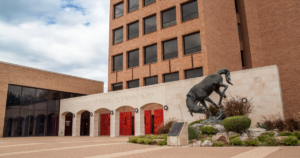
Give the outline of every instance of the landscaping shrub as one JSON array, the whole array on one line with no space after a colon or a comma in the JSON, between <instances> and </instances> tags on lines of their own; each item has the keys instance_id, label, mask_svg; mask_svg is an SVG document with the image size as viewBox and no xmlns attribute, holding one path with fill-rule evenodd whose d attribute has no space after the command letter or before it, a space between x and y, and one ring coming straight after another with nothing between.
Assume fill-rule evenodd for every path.
<instances>
[{"instance_id":1,"label":"landscaping shrub","mask_svg":"<svg viewBox=\"0 0 300 158\"><path fill-rule=\"evenodd\" d=\"M223 109L222 109L226 117L241 116L247 116L253 112L254 105L253 104L252 99L246 99L248 100L247 103L243 103L242 99L245 97L237 96L228 96L230 97L226 98L222 104L223 104Z\"/></svg>"},{"instance_id":2,"label":"landscaping shrub","mask_svg":"<svg viewBox=\"0 0 300 158\"><path fill-rule=\"evenodd\" d=\"M224 128L228 131L232 131L239 132L243 130L245 130L249 128L251 124L251 120L246 116L233 116L235 117L230 117L225 119L224 121L223 119L223 124Z\"/></svg>"},{"instance_id":3,"label":"landscaping shrub","mask_svg":"<svg viewBox=\"0 0 300 158\"><path fill-rule=\"evenodd\" d=\"M265 135L261 135L257 137L260 142L264 142L271 136Z\"/></svg>"},{"instance_id":4,"label":"landscaping shrub","mask_svg":"<svg viewBox=\"0 0 300 158\"><path fill-rule=\"evenodd\" d=\"M244 143L245 146L256 146L260 145L260 142L256 139L249 138L245 140Z\"/></svg>"},{"instance_id":5,"label":"landscaping shrub","mask_svg":"<svg viewBox=\"0 0 300 158\"><path fill-rule=\"evenodd\" d=\"M165 134L161 134L163 135L159 135L158 134L157 139L167 139L167 135Z\"/></svg>"},{"instance_id":6,"label":"landscaping shrub","mask_svg":"<svg viewBox=\"0 0 300 158\"><path fill-rule=\"evenodd\" d=\"M197 123L200 123L205 120L196 120L198 121L194 121L189 124L189 126L191 126Z\"/></svg>"},{"instance_id":7,"label":"landscaping shrub","mask_svg":"<svg viewBox=\"0 0 300 158\"><path fill-rule=\"evenodd\" d=\"M212 114L212 116L216 116L217 112L219 112L219 109L213 105L211 104L208 105L209 110ZM208 112L207 111L205 112L206 118L210 118L208 117L210 116Z\"/></svg>"},{"instance_id":8,"label":"landscaping shrub","mask_svg":"<svg viewBox=\"0 0 300 158\"><path fill-rule=\"evenodd\" d=\"M188 129L188 134L189 140L196 139L198 139L199 135L199 134L195 128L191 126L189 126Z\"/></svg>"},{"instance_id":9,"label":"landscaping shrub","mask_svg":"<svg viewBox=\"0 0 300 158\"><path fill-rule=\"evenodd\" d=\"M283 139L283 142L282 143L287 146L294 146L298 144L298 140L297 137L293 136L289 136L288 138Z\"/></svg>"},{"instance_id":10,"label":"landscaping shrub","mask_svg":"<svg viewBox=\"0 0 300 158\"><path fill-rule=\"evenodd\" d=\"M148 145L149 144L153 144L153 140L149 139L144 139L144 143Z\"/></svg>"},{"instance_id":11,"label":"landscaping shrub","mask_svg":"<svg viewBox=\"0 0 300 158\"><path fill-rule=\"evenodd\" d=\"M167 140L162 140L164 141L159 141L157 144L161 146L166 145L167 145Z\"/></svg>"},{"instance_id":12,"label":"landscaping shrub","mask_svg":"<svg viewBox=\"0 0 300 158\"><path fill-rule=\"evenodd\" d=\"M134 137L130 137L129 140L130 143L136 143L138 139L139 138Z\"/></svg>"},{"instance_id":13,"label":"landscaping shrub","mask_svg":"<svg viewBox=\"0 0 300 158\"><path fill-rule=\"evenodd\" d=\"M228 144L233 145L242 145L243 143L239 138L238 136L237 138L235 138L229 141L231 142Z\"/></svg>"},{"instance_id":14,"label":"landscaping shrub","mask_svg":"<svg viewBox=\"0 0 300 158\"><path fill-rule=\"evenodd\" d=\"M300 138L300 132L298 131L294 131L292 134L292 136L294 136L298 138L299 140Z\"/></svg>"},{"instance_id":15,"label":"landscaping shrub","mask_svg":"<svg viewBox=\"0 0 300 158\"><path fill-rule=\"evenodd\" d=\"M268 136L272 137L276 134L272 132L266 132L264 133L263 133L259 136Z\"/></svg>"},{"instance_id":16,"label":"landscaping shrub","mask_svg":"<svg viewBox=\"0 0 300 158\"><path fill-rule=\"evenodd\" d=\"M295 115L293 116L292 116L288 118L285 119L285 129L292 132L295 131L299 130L300 126L300 122L298 117Z\"/></svg>"},{"instance_id":17,"label":"landscaping shrub","mask_svg":"<svg viewBox=\"0 0 300 158\"><path fill-rule=\"evenodd\" d=\"M200 127L200 132L201 130L202 134L216 134L217 132L217 131L214 127L208 126L202 126L204 127Z\"/></svg>"},{"instance_id":18,"label":"landscaping shrub","mask_svg":"<svg viewBox=\"0 0 300 158\"><path fill-rule=\"evenodd\" d=\"M225 145L224 142L220 141L218 141L214 143L213 146L217 147L221 147Z\"/></svg>"},{"instance_id":19,"label":"landscaping shrub","mask_svg":"<svg viewBox=\"0 0 300 158\"><path fill-rule=\"evenodd\" d=\"M145 143L144 142L145 138L138 138L136 142L139 144Z\"/></svg>"},{"instance_id":20,"label":"landscaping shrub","mask_svg":"<svg viewBox=\"0 0 300 158\"><path fill-rule=\"evenodd\" d=\"M265 145L270 146L279 146L280 145L280 141L274 137L270 137L266 139L265 144Z\"/></svg>"},{"instance_id":21,"label":"landscaping shrub","mask_svg":"<svg viewBox=\"0 0 300 158\"><path fill-rule=\"evenodd\" d=\"M158 136L157 135L153 135L152 138L153 139L159 139L157 138Z\"/></svg>"},{"instance_id":22,"label":"landscaping shrub","mask_svg":"<svg viewBox=\"0 0 300 158\"><path fill-rule=\"evenodd\" d=\"M178 119L174 117L173 117L171 118L170 118L163 123L158 126L158 134L168 134L169 131L172 126L172 125L174 122L178 122Z\"/></svg>"},{"instance_id":23,"label":"landscaping shrub","mask_svg":"<svg viewBox=\"0 0 300 158\"><path fill-rule=\"evenodd\" d=\"M292 136L292 133L288 131L283 131L279 133L279 136Z\"/></svg>"},{"instance_id":24,"label":"landscaping shrub","mask_svg":"<svg viewBox=\"0 0 300 158\"><path fill-rule=\"evenodd\" d=\"M264 116L263 119L263 121L261 125L258 123L258 127L261 128L263 128L267 130L268 131L275 129L274 123L272 117L272 116L268 118Z\"/></svg>"},{"instance_id":25,"label":"landscaping shrub","mask_svg":"<svg viewBox=\"0 0 300 158\"><path fill-rule=\"evenodd\" d=\"M230 141L231 140L237 138L239 138L240 134L235 134L237 135L233 135L228 137Z\"/></svg>"}]
</instances>

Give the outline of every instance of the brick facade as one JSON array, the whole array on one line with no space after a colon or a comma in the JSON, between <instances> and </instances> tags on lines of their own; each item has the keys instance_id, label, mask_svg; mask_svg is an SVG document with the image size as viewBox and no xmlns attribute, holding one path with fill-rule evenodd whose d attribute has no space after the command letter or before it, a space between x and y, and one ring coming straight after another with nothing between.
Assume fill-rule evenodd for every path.
<instances>
[{"instance_id":1,"label":"brick facade","mask_svg":"<svg viewBox=\"0 0 300 158\"><path fill-rule=\"evenodd\" d=\"M90 80L71 76L51 72L30 68L16 65L0 62L0 137L2 137L3 133L4 119L5 115L7 94L9 84L39 88L67 92L82 94L90 94L103 93L103 82Z\"/></svg>"}]
</instances>

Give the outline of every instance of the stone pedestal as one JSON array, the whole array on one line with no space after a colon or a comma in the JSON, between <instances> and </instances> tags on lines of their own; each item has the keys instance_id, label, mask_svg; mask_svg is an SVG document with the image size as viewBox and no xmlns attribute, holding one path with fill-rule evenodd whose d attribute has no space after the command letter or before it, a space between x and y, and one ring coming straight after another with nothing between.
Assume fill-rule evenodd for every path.
<instances>
[{"instance_id":1,"label":"stone pedestal","mask_svg":"<svg viewBox=\"0 0 300 158\"><path fill-rule=\"evenodd\" d=\"M184 122L184 124L181 130L179 135L177 136L168 136L167 145L172 146L184 146L189 144L188 135L188 123L186 122Z\"/></svg>"}]
</instances>

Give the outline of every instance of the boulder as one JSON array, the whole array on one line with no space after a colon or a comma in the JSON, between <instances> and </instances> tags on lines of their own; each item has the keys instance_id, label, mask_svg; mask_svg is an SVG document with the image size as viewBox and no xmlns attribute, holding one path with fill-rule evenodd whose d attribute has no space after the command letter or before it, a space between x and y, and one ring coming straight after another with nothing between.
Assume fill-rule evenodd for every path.
<instances>
[{"instance_id":1,"label":"boulder","mask_svg":"<svg viewBox=\"0 0 300 158\"><path fill-rule=\"evenodd\" d=\"M210 140L206 140L200 145L203 147L211 147L212 146L212 142Z\"/></svg>"},{"instance_id":2,"label":"boulder","mask_svg":"<svg viewBox=\"0 0 300 158\"><path fill-rule=\"evenodd\" d=\"M229 134L228 135L230 136L239 134L237 132L229 131Z\"/></svg>"},{"instance_id":3,"label":"boulder","mask_svg":"<svg viewBox=\"0 0 300 158\"><path fill-rule=\"evenodd\" d=\"M224 126L217 124L213 126L217 131L218 133L222 133L227 131L225 129Z\"/></svg>"},{"instance_id":4,"label":"boulder","mask_svg":"<svg viewBox=\"0 0 300 158\"><path fill-rule=\"evenodd\" d=\"M279 136L279 133L275 131L271 131L276 135L274 135L275 137Z\"/></svg>"},{"instance_id":5,"label":"boulder","mask_svg":"<svg viewBox=\"0 0 300 158\"><path fill-rule=\"evenodd\" d=\"M248 133L249 137L254 139L261 135L263 133L267 132L266 129L260 128L249 128L249 129L245 131Z\"/></svg>"},{"instance_id":6,"label":"boulder","mask_svg":"<svg viewBox=\"0 0 300 158\"><path fill-rule=\"evenodd\" d=\"M218 133L215 135L219 135L228 136L226 132L222 132L224 133Z\"/></svg>"},{"instance_id":7,"label":"boulder","mask_svg":"<svg viewBox=\"0 0 300 158\"><path fill-rule=\"evenodd\" d=\"M239 138L241 141L244 141L248 139L249 138L248 135L249 134L243 133L242 134Z\"/></svg>"},{"instance_id":8,"label":"boulder","mask_svg":"<svg viewBox=\"0 0 300 158\"><path fill-rule=\"evenodd\" d=\"M280 141L281 144L283 140L284 139L289 137L287 136L279 136L274 138L276 138L276 139Z\"/></svg>"},{"instance_id":9,"label":"boulder","mask_svg":"<svg viewBox=\"0 0 300 158\"><path fill-rule=\"evenodd\" d=\"M201 147L202 141L198 140L200 141L197 141L193 143L193 147Z\"/></svg>"},{"instance_id":10,"label":"boulder","mask_svg":"<svg viewBox=\"0 0 300 158\"><path fill-rule=\"evenodd\" d=\"M228 144L229 142L229 138L227 136L219 135L214 135L212 138L212 143L214 143L218 141L224 142L224 144Z\"/></svg>"},{"instance_id":11,"label":"boulder","mask_svg":"<svg viewBox=\"0 0 300 158\"><path fill-rule=\"evenodd\" d=\"M200 132L200 128L201 126L202 128L203 124L197 123L196 123L191 126L195 128L197 132Z\"/></svg>"}]
</instances>

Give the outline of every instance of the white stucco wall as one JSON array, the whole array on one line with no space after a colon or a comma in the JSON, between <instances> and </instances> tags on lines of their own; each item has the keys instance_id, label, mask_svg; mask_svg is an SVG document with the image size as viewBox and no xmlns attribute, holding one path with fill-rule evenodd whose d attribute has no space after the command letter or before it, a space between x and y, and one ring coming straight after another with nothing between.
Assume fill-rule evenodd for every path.
<instances>
[{"instance_id":1,"label":"white stucco wall","mask_svg":"<svg viewBox=\"0 0 300 158\"><path fill-rule=\"evenodd\" d=\"M115 110L123 106L130 106L134 108L138 108L139 112L135 114L135 134L139 135L144 133L144 115L142 107L147 104L152 103L156 103L169 106L169 110L164 110L164 119L175 117L183 121L190 122L206 117L202 114L194 114L193 118L188 111L186 104L186 95L192 86L202 81L206 77L200 77L191 79L183 80L167 83L158 84L156 85L123 90L114 92L104 93L69 99L61 100L60 111L60 124L59 135L64 136L64 116L68 111L76 115L75 120L73 123L73 136L79 136L80 118L80 113L86 110L94 113L98 110L102 108L115 111L115 114L111 116L111 136L118 136L119 120L119 113ZM259 68L231 72L231 77L233 86L229 85L226 95L236 95L251 98L255 106L255 112L250 117L252 121L252 125L254 125L265 116L269 116L275 114L279 114L283 115L283 107L280 84L279 74L277 66L268 66ZM91 125L90 136L98 136L99 126L93 124L99 124L99 118L97 114L91 117ZM219 95L214 93L209 97L218 105ZM223 83L227 84L225 79Z\"/></svg>"}]
</instances>

